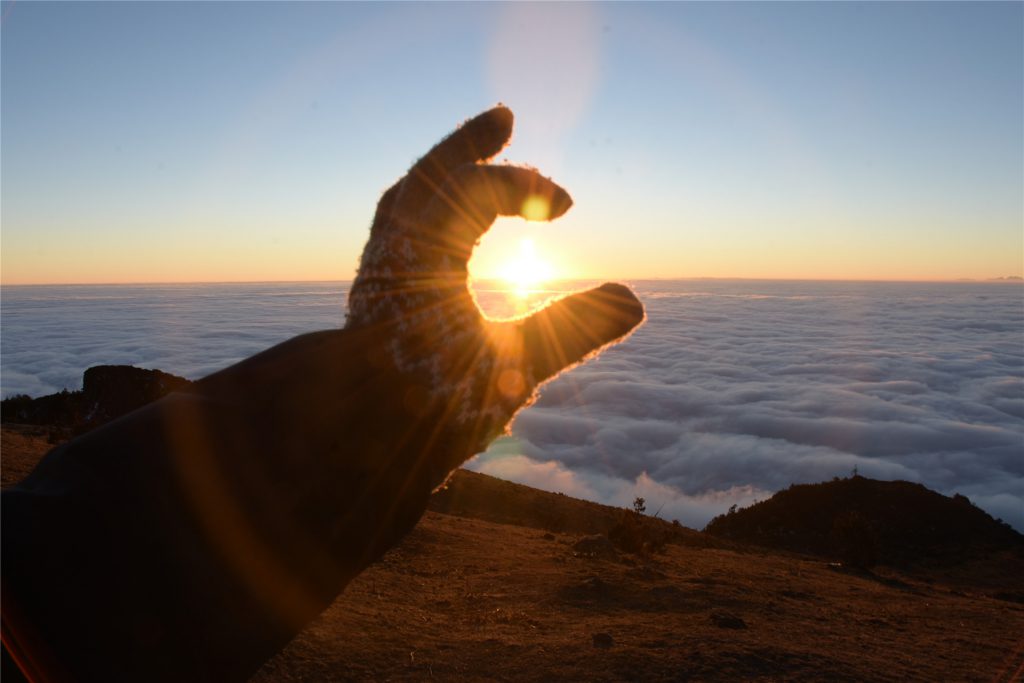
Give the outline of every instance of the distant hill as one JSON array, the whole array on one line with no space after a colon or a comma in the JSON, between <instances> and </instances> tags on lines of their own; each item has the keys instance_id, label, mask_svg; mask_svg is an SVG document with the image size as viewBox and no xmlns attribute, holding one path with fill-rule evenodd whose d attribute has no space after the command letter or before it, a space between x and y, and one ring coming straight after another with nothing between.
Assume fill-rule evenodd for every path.
<instances>
[{"instance_id":1,"label":"distant hill","mask_svg":"<svg viewBox=\"0 0 1024 683\"><path fill-rule=\"evenodd\" d=\"M961 495L946 497L919 484L902 481L881 481L855 476L818 484L794 485L765 501L714 518L706 527L706 533L719 538L797 552L842 559L850 545L861 546L866 566L876 563L902 567L920 566L949 566L984 557L993 552L1008 551L1024 556L1024 537L1005 523L994 519Z\"/></svg>"},{"instance_id":2,"label":"distant hill","mask_svg":"<svg viewBox=\"0 0 1024 683\"><path fill-rule=\"evenodd\" d=\"M624 520L636 520L643 525L642 535L659 537L667 543L693 547L724 547L732 544L709 537L695 530L650 516L638 516L624 509L576 499L560 493L552 493L466 470L460 469L455 471L446 486L431 497L430 507L431 511L474 518L496 523L541 529L558 533L614 535Z\"/></svg>"}]
</instances>

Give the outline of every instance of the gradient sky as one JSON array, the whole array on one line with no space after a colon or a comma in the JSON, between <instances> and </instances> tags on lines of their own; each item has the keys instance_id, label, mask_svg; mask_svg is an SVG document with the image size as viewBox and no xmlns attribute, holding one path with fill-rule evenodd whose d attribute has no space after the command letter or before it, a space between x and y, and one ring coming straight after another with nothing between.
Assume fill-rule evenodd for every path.
<instances>
[{"instance_id":1,"label":"gradient sky","mask_svg":"<svg viewBox=\"0 0 1024 683\"><path fill-rule=\"evenodd\" d=\"M349 279L353 274L380 193L453 125L501 100L517 114L516 136L505 157L537 166L568 188L577 202L571 213L550 226L503 220L485 240L473 269L482 276L495 273L525 235L565 277L717 277L912 279L990 278L1024 273L1024 3L445 4L221 3L2 3L2 279L3 283Z\"/></svg>"}]
</instances>

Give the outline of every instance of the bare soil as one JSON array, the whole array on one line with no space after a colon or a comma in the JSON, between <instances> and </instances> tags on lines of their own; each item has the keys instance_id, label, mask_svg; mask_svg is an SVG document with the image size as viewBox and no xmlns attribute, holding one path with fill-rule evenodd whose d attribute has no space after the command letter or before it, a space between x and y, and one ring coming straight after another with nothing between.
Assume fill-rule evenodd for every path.
<instances>
[{"instance_id":1,"label":"bare soil","mask_svg":"<svg viewBox=\"0 0 1024 683\"><path fill-rule=\"evenodd\" d=\"M602 525L609 509L467 473L452 486L462 494L437 506L407 538L349 586L337 601L255 676L253 681L424 680L495 681L731 681L735 680L896 681L1020 681L1024 670L1024 579L1000 557L962 567L946 575L907 573L885 568L852 573L820 559L717 541L687 529L660 554L647 558L624 554L603 559L572 549L582 534ZM46 428L3 426L1 479L5 487L22 478L51 446Z\"/></svg>"}]
</instances>

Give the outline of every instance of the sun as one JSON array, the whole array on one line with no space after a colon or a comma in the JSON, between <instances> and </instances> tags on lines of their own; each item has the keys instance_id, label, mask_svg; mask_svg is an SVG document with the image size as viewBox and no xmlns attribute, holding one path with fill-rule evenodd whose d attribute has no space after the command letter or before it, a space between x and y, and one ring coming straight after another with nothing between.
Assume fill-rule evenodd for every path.
<instances>
[{"instance_id":1,"label":"sun","mask_svg":"<svg viewBox=\"0 0 1024 683\"><path fill-rule=\"evenodd\" d=\"M544 283L552 278L554 271L550 264L538 256L533 239L525 238L520 241L520 248L518 256L505 264L501 271L502 278L508 283L510 290L519 296L524 297Z\"/></svg>"}]
</instances>

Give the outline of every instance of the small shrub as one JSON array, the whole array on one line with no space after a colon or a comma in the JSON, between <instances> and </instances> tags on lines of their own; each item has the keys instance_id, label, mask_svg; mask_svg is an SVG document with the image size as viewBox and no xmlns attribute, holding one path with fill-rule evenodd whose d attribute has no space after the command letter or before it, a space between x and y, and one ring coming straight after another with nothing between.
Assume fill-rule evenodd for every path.
<instances>
[{"instance_id":1,"label":"small shrub","mask_svg":"<svg viewBox=\"0 0 1024 683\"><path fill-rule=\"evenodd\" d=\"M633 512L638 515L642 515L646 512L645 499L642 497L635 497L633 504Z\"/></svg>"}]
</instances>

